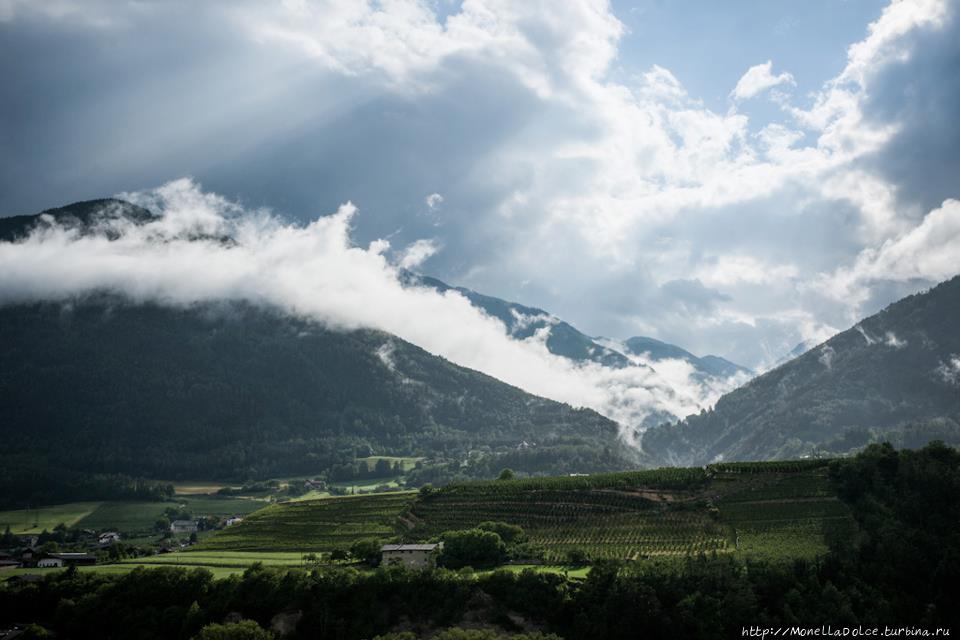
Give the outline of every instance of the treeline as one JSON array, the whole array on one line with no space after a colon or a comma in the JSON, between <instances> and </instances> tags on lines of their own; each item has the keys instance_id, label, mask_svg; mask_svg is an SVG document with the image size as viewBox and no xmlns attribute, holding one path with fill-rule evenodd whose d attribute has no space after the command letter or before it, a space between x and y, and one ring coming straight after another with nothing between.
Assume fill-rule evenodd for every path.
<instances>
[{"instance_id":1,"label":"treeline","mask_svg":"<svg viewBox=\"0 0 960 640\"><path fill-rule=\"evenodd\" d=\"M103 500L136 500L159 501L166 500L174 495L174 488L171 484L118 474L89 473L23 459L10 455L5 457L0 469L0 509L18 508L63 502Z\"/></svg>"},{"instance_id":2,"label":"treeline","mask_svg":"<svg viewBox=\"0 0 960 640\"><path fill-rule=\"evenodd\" d=\"M593 474L615 472L632 467L640 461L640 454L634 450L628 450L621 444L598 446L582 438L566 437L548 443L519 448L515 447L495 449L488 447L483 448L480 455L473 455L465 460L434 461L421 464L406 472L406 484L410 487L418 487L428 484L440 486L463 481L485 480L497 477L505 467L528 477L565 476L569 474Z\"/></svg>"},{"instance_id":3,"label":"treeline","mask_svg":"<svg viewBox=\"0 0 960 640\"><path fill-rule=\"evenodd\" d=\"M899 451L875 444L853 459L831 461L831 476L842 498L849 504L859 527L855 535L831 539L829 555L816 561L772 562L742 561L730 555L693 557L683 560L596 564L582 583L547 573L497 571L489 574L444 570L412 572L390 566L365 574L352 569L278 570L255 566L242 575L215 582L206 570L163 569L138 570L124 576L66 572L37 583L0 589L0 621L36 621L70 638L192 638L207 626L243 617L262 629L265 639L278 614L299 616L292 638L359 639L406 629L408 638L470 621L515 632L534 627L572 640L656 638L740 638L744 628L822 627L899 628L960 628L960 560L960 452L940 444L932 444L920 451Z\"/></svg>"}]
</instances>

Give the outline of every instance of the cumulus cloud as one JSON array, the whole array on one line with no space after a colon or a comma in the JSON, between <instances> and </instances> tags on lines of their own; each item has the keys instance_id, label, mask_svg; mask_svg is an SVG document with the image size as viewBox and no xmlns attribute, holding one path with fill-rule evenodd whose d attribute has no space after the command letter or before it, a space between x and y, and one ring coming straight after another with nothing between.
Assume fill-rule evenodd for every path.
<instances>
[{"instance_id":1,"label":"cumulus cloud","mask_svg":"<svg viewBox=\"0 0 960 640\"><path fill-rule=\"evenodd\" d=\"M867 299L872 285L878 281L917 281L930 283L948 279L960 271L960 201L951 199L944 202L942 206L928 213L918 225L900 236L883 242L879 247L870 247L860 253L852 265L841 268L823 278L820 288L836 299L861 302Z\"/></svg>"},{"instance_id":2,"label":"cumulus cloud","mask_svg":"<svg viewBox=\"0 0 960 640\"><path fill-rule=\"evenodd\" d=\"M911 279L908 257L894 265L892 247L926 225L931 202L905 206L904 193L938 193L935 204L956 196L956 144L940 130L956 131L956 92L923 90L953 76L957 9L946 0L895 0L849 48L841 71L810 92L784 92L767 122L746 100L791 86L791 75L767 62L750 68L733 88L734 109L719 112L668 57L651 66L630 58L629 31L604 0L573 0L561 3L472 0L460 3L331 1L262 3L249 1L171 2L84 2L87 16L114 20L110 48L100 46L101 29L81 42L73 18L46 17L61 26L57 48L50 48L50 26L35 31L32 48L16 49L47 6L80 6L70 2L8 2L8 20L21 22L0 36L0 70L11 79L0 94L19 107L0 152L0 207L11 213L37 211L14 198L28 186L47 206L151 184L190 172L216 190L303 217L352 199L366 212L354 221L354 238L392 260L428 261L432 274L460 285L545 308L592 334L653 335L699 353L717 353L759 370L802 341L817 342L948 271L923 258ZM939 143L936 155L907 135L912 123L934 122L923 141ZM439 190L447 200L442 220L428 198ZM89 94L61 101L64 86L89 88ZM444 251L427 256L430 236ZM107 56L130 48L137 56ZM922 189L936 174L938 189ZM911 170L889 171L897 161Z\"/></svg>"},{"instance_id":3,"label":"cumulus cloud","mask_svg":"<svg viewBox=\"0 0 960 640\"><path fill-rule=\"evenodd\" d=\"M403 252L400 259L400 267L407 269L414 269L419 267L428 259L439 251L440 247L438 243L432 239L420 239L408 246Z\"/></svg>"},{"instance_id":4,"label":"cumulus cloud","mask_svg":"<svg viewBox=\"0 0 960 640\"><path fill-rule=\"evenodd\" d=\"M769 60L767 62L750 67L739 80L731 94L735 100L746 100L776 86L784 84L796 84L792 75L786 71L775 76L772 71L773 62Z\"/></svg>"},{"instance_id":5,"label":"cumulus cloud","mask_svg":"<svg viewBox=\"0 0 960 640\"><path fill-rule=\"evenodd\" d=\"M28 238L14 243L0 243L0 303L8 304L37 299L68 301L104 289L136 301L152 300L171 305L187 305L213 300L243 300L272 305L336 329L374 328L393 334L461 365L475 369L542 396L595 409L621 423L628 434L652 414L683 416L700 410L741 380L696 382L689 364L681 361L612 369L592 363L578 364L550 353L545 346L550 324L525 341L512 338L502 322L481 312L459 293L405 285L400 270L409 263L409 248L396 265L388 260L385 243L375 242L366 248L356 246L351 240L351 224L358 212L352 204L344 204L335 214L319 218L304 226L286 224L266 210L248 210L215 194L202 192L194 182L184 178L148 192L122 194L129 200L149 207L160 217L140 224L106 210L90 234L61 225L48 216ZM376 353L385 367L393 369L392 344L388 342Z\"/></svg>"}]
</instances>

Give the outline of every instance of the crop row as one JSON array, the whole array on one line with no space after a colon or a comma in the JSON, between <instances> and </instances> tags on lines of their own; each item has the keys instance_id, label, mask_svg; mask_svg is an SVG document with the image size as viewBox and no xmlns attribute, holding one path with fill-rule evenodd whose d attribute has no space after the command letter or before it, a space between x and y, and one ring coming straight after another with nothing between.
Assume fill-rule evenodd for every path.
<instances>
[{"instance_id":1,"label":"crop row","mask_svg":"<svg viewBox=\"0 0 960 640\"><path fill-rule=\"evenodd\" d=\"M770 473L796 473L809 471L830 465L831 459L809 459L807 460L773 461L763 462L736 462L716 463L706 466L707 471L714 474L747 474Z\"/></svg>"},{"instance_id":2,"label":"crop row","mask_svg":"<svg viewBox=\"0 0 960 640\"><path fill-rule=\"evenodd\" d=\"M442 493L477 493L490 497L534 490L581 491L603 489L628 489L642 487L670 490L692 489L703 485L708 477L702 468L664 468L651 470L598 474L583 476L538 477L509 480L475 481L458 483L453 483L439 490Z\"/></svg>"}]
</instances>

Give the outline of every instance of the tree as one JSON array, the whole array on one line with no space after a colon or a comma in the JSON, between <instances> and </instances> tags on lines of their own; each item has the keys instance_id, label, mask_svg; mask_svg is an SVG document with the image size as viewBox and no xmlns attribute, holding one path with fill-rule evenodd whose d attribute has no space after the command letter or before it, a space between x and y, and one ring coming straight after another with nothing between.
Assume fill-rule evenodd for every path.
<instances>
[{"instance_id":1,"label":"tree","mask_svg":"<svg viewBox=\"0 0 960 640\"><path fill-rule=\"evenodd\" d=\"M514 479L515 475L513 471L508 468L504 468L500 473L497 480L510 480Z\"/></svg>"},{"instance_id":2,"label":"tree","mask_svg":"<svg viewBox=\"0 0 960 640\"><path fill-rule=\"evenodd\" d=\"M567 559L570 564L578 565L585 564L587 560L587 556L583 549L575 548L571 549L567 552Z\"/></svg>"},{"instance_id":3,"label":"tree","mask_svg":"<svg viewBox=\"0 0 960 640\"><path fill-rule=\"evenodd\" d=\"M444 566L455 569L468 566L475 567L483 567L497 564L506 556L506 545L497 533L478 529L471 529L460 531L449 531L443 534L444 547L438 562Z\"/></svg>"},{"instance_id":4,"label":"tree","mask_svg":"<svg viewBox=\"0 0 960 640\"><path fill-rule=\"evenodd\" d=\"M375 566L379 562L380 556L381 542L377 539L363 539L353 543L350 548L350 553L359 560Z\"/></svg>"},{"instance_id":5,"label":"tree","mask_svg":"<svg viewBox=\"0 0 960 640\"><path fill-rule=\"evenodd\" d=\"M7 548L15 547L18 542L17 537L12 534L11 530L9 525L7 525L3 535L0 539L0 547Z\"/></svg>"},{"instance_id":6,"label":"tree","mask_svg":"<svg viewBox=\"0 0 960 640\"><path fill-rule=\"evenodd\" d=\"M495 533L507 544L520 543L526 541L526 536L523 530L520 526L498 521L485 521L476 526L478 529Z\"/></svg>"},{"instance_id":7,"label":"tree","mask_svg":"<svg viewBox=\"0 0 960 640\"><path fill-rule=\"evenodd\" d=\"M276 636L272 633L263 629L255 622L251 620L244 620L236 623L216 624L205 625L198 634L194 636L192 640L274 640Z\"/></svg>"},{"instance_id":8,"label":"tree","mask_svg":"<svg viewBox=\"0 0 960 640\"><path fill-rule=\"evenodd\" d=\"M392 466L388 459L381 458L376 461L375 465L374 470L375 477L386 477L392 475Z\"/></svg>"}]
</instances>

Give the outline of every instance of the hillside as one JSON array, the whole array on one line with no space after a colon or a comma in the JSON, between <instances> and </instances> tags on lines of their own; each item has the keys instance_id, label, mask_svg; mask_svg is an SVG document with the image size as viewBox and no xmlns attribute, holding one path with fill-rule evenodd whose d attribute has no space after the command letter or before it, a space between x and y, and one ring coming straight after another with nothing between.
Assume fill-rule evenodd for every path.
<instances>
[{"instance_id":1,"label":"hillside","mask_svg":"<svg viewBox=\"0 0 960 640\"><path fill-rule=\"evenodd\" d=\"M146 222L156 217L150 211L122 200L109 198L78 202L62 207L46 210L38 214L4 217L0 217L0 241L11 242L23 237L36 228L41 226L49 219L69 228L74 228L83 233L92 231L100 220L115 218L125 218L134 222Z\"/></svg>"},{"instance_id":2,"label":"hillside","mask_svg":"<svg viewBox=\"0 0 960 640\"><path fill-rule=\"evenodd\" d=\"M825 534L832 530L845 530L851 523L848 508L839 501L830 480L827 460L802 462L715 465L708 468L666 469L575 477L555 477L459 483L421 494L387 494L299 502L268 507L206 540L201 549L225 551L275 551L348 549L351 543L367 538L419 541L434 539L446 531L472 528L485 521L497 521L522 526L532 546L540 550L546 562L565 562L572 552L583 552L588 559L637 559L642 557L694 555L703 552L742 553L756 557L810 557L826 552Z\"/></svg>"},{"instance_id":3,"label":"hillside","mask_svg":"<svg viewBox=\"0 0 960 640\"><path fill-rule=\"evenodd\" d=\"M41 303L0 306L0 434L6 457L0 480L3 494L30 499L21 492L37 492L44 483L34 476L69 470L133 474L157 478L245 478L321 472L332 464L375 453L458 457L470 449L514 452L521 441L536 442L539 456L548 456L552 446L579 446L619 468L630 463L617 455L617 425L595 413L536 397L484 375L455 365L392 336L374 331L339 332L265 308L244 304L211 304L183 309L142 303L135 306L105 295L68 305Z\"/></svg>"},{"instance_id":4,"label":"hillside","mask_svg":"<svg viewBox=\"0 0 960 640\"><path fill-rule=\"evenodd\" d=\"M888 439L901 446L917 447L933 439L960 442L960 334L957 330L957 319L960 315L960 277L956 277L926 292L903 299L787 363L720 398L713 410L689 417L678 424L663 424L644 433L642 443L644 451L662 462L674 464L703 464L718 460L770 459L797 457L816 451L846 454L872 441Z\"/></svg>"}]
</instances>

